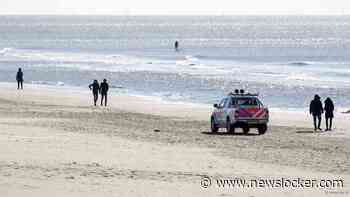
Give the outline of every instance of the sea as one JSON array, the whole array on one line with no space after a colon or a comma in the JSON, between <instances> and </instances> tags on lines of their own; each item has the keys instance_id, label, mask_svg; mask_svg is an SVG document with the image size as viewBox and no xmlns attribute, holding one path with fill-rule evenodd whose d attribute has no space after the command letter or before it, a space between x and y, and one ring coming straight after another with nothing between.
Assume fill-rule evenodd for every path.
<instances>
[{"instance_id":1,"label":"sea","mask_svg":"<svg viewBox=\"0 0 350 197\"><path fill-rule=\"evenodd\" d=\"M234 89L243 89L247 92L258 93L264 104L272 108L287 110L306 110L314 94L319 94L323 100L327 97L332 98L337 108L350 108L350 16L18 16L0 16L0 82L14 82L17 69L21 67L24 71L25 83L47 85L68 88L78 87L88 90L88 86L94 78L100 81L105 78L110 82L112 94L124 94L142 96L173 102L186 102L202 104L214 104ZM179 41L179 51L174 50L174 41Z\"/></svg>"}]
</instances>

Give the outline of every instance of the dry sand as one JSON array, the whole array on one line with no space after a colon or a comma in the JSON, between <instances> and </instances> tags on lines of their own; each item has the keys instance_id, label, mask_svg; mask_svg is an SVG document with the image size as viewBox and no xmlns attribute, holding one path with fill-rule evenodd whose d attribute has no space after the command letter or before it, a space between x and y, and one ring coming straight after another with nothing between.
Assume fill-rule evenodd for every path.
<instances>
[{"instance_id":1,"label":"dry sand","mask_svg":"<svg viewBox=\"0 0 350 197\"><path fill-rule=\"evenodd\" d=\"M24 91L13 90L14 84L2 83L0 97L0 196L140 196L144 197L185 196L343 196L350 196L350 146L347 128L349 120L345 114L338 118L336 131L324 133L312 133L307 124L309 119L306 114L285 113L276 111L272 113L272 125L266 135L260 136L253 131L251 135L228 135L221 133L214 135L210 134L208 120L210 107L191 104L172 103L122 95L110 97L111 108L95 107L90 105L90 93L76 89L53 88L42 86L26 86ZM215 183L216 178L236 178L248 179L277 179L281 178L344 179L345 188L327 189L315 188L309 189L253 188L219 188ZM212 178L212 186L204 190L199 183L204 175Z\"/></svg>"}]
</instances>

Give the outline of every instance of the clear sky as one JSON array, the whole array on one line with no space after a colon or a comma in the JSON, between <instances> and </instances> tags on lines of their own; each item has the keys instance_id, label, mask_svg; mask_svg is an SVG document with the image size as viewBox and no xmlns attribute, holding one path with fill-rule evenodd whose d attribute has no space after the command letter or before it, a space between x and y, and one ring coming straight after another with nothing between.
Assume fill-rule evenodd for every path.
<instances>
[{"instance_id":1,"label":"clear sky","mask_svg":"<svg viewBox=\"0 0 350 197\"><path fill-rule=\"evenodd\" d=\"M350 14L350 0L0 0L0 14L67 14L93 14L118 15L122 14L143 15L154 15L158 14L175 15L218 14L236 15L237 14L298 14Z\"/></svg>"}]
</instances>

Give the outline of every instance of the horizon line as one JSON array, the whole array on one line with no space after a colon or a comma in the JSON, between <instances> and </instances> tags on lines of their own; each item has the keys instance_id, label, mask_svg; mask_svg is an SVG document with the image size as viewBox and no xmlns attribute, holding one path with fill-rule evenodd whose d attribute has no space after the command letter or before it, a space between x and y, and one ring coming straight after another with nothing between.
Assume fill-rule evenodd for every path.
<instances>
[{"instance_id":1,"label":"horizon line","mask_svg":"<svg viewBox=\"0 0 350 197\"><path fill-rule=\"evenodd\" d=\"M221 13L201 14L128 14L124 13L116 14L88 14L84 13L80 14L81 13L75 14L15 14L17 13L1 14L0 12L0 16L350 16L350 13L346 14L341 13L337 14L333 13L329 14L314 14L306 13L308 14L303 13L297 14L229 14Z\"/></svg>"}]
</instances>

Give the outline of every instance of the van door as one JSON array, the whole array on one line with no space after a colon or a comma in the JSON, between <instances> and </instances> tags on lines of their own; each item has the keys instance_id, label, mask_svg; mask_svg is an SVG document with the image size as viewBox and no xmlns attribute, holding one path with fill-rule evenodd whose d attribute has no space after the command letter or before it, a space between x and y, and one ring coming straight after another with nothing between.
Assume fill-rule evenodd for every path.
<instances>
[{"instance_id":1,"label":"van door","mask_svg":"<svg viewBox=\"0 0 350 197\"><path fill-rule=\"evenodd\" d=\"M225 115L225 105L227 101L227 98L223 98L225 99L221 99L223 100L219 103L216 116L217 118L218 123L221 125L225 124L226 120L224 119Z\"/></svg>"}]
</instances>

